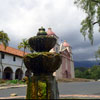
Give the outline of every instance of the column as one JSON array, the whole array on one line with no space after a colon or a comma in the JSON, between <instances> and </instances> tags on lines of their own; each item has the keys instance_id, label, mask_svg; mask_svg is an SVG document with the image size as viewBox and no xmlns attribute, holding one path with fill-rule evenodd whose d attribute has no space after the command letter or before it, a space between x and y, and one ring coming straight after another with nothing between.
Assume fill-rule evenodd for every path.
<instances>
[{"instance_id":1,"label":"column","mask_svg":"<svg viewBox=\"0 0 100 100\"><path fill-rule=\"evenodd\" d=\"M15 80L15 72L13 72L12 75L12 80Z\"/></svg>"}]
</instances>

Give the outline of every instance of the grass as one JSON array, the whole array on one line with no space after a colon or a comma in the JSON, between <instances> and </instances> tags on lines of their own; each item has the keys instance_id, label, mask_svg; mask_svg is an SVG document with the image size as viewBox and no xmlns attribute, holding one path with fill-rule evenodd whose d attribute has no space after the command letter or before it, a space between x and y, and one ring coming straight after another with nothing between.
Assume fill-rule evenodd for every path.
<instances>
[{"instance_id":1,"label":"grass","mask_svg":"<svg viewBox=\"0 0 100 100\"><path fill-rule=\"evenodd\" d=\"M6 83L9 84L23 84L26 83L21 80L19 80L15 79L17 80L7 80Z\"/></svg>"},{"instance_id":2,"label":"grass","mask_svg":"<svg viewBox=\"0 0 100 100\"><path fill-rule=\"evenodd\" d=\"M77 78L73 78L67 79L69 78L62 78L64 79L59 79L56 81L61 82L90 82L95 80L89 79Z\"/></svg>"},{"instance_id":3,"label":"grass","mask_svg":"<svg viewBox=\"0 0 100 100\"><path fill-rule=\"evenodd\" d=\"M95 80L89 79L77 78L70 78L72 79L65 78L67 79L62 78L64 79L59 79L56 81L61 82L90 82ZM26 83L21 80L15 79L17 80L8 80L0 79L0 84L24 84Z\"/></svg>"},{"instance_id":4,"label":"grass","mask_svg":"<svg viewBox=\"0 0 100 100\"><path fill-rule=\"evenodd\" d=\"M0 84L8 84L6 85L13 84L24 84L26 83L21 80L15 79L17 80L8 80L0 79Z\"/></svg>"}]
</instances>

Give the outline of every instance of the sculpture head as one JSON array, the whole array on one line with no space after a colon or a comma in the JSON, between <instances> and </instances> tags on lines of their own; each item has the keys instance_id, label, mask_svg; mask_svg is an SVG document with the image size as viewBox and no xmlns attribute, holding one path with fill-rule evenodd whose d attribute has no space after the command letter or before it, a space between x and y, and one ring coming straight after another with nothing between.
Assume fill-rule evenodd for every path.
<instances>
[{"instance_id":1,"label":"sculpture head","mask_svg":"<svg viewBox=\"0 0 100 100\"><path fill-rule=\"evenodd\" d=\"M42 35L47 35L47 33L46 33L44 28L42 27L40 28L39 29L39 33L38 31L37 36Z\"/></svg>"}]
</instances>

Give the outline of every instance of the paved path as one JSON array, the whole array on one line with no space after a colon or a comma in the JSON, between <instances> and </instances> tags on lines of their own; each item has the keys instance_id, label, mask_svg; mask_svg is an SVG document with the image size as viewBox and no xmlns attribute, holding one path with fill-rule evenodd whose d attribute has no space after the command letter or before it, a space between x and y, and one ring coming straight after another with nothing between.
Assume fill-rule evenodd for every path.
<instances>
[{"instance_id":1,"label":"paved path","mask_svg":"<svg viewBox=\"0 0 100 100\"><path fill-rule=\"evenodd\" d=\"M71 94L77 94L84 95L82 94L87 95L85 94L92 95L100 95L100 82L75 82L71 83L60 83L58 84L59 88L60 95L61 94L66 95L66 94L70 95Z\"/></svg>"},{"instance_id":2,"label":"paved path","mask_svg":"<svg viewBox=\"0 0 100 100\"><path fill-rule=\"evenodd\" d=\"M96 95L60 95L60 98L67 98L65 99L69 98L73 98L72 99L74 98L81 99L79 98L84 99L82 98L87 99L100 99L100 96ZM17 96L13 97L0 97L0 99L25 99L27 97L25 96Z\"/></svg>"},{"instance_id":3,"label":"paved path","mask_svg":"<svg viewBox=\"0 0 100 100\"><path fill-rule=\"evenodd\" d=\"M7 85L4 86L0 86L0 90L2 90L12 88L25 87L26 85L27 84L23 85L12 85L8 86L10 85L6 86Z\"/></svg>"},{"instance_id":4,"label":"paved path","mask_svg":"<svg viewBox=\"0 0 100 100\"><path fill-rule=\"evenodd\" d=\"M59 90L61 98L62 97L83 97L81 96L85 97L100 98L100 82L80 82L66 83L60 83L62 82L58 83ZM12 88L4 89L0 90L0 97L9 97L11 93L17 93L18 96L22 96L25 97L26 93L26 87L21 87L19 88Z\"/></svg>"}]
</instances>

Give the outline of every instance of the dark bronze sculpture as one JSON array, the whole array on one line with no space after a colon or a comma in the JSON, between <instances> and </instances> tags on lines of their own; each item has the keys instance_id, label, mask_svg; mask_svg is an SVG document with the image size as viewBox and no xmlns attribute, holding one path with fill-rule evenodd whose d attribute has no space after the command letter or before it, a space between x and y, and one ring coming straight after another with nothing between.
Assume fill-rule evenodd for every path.
<instances>
[{"instance_id":1,"label":"dark bronze sculpture","mask_svg":"<svg viewBox=\"0 0 100 100\"><path fill-rule=\"evenodd\" d=\"M53 72L55 72L60 66L61 62L61 58L59 53L52 53L48 51L53 48L55 46L56 42L56 38L52 36L48 36L43 27L42 26L39 30L39 33L38 31L37 36L32 37L29 39L29 43L30 47L36 51L35 53L29 54L25 56L24 57L24 61L26 68L32 72L33 72L34 75L30 78L28 79L27 86L28 86L27 89L27 94L26 98L29 99L56 99L58 98L58 94L57 83L54 76L53 77Z\"/></svg>"}]
</instances>

